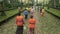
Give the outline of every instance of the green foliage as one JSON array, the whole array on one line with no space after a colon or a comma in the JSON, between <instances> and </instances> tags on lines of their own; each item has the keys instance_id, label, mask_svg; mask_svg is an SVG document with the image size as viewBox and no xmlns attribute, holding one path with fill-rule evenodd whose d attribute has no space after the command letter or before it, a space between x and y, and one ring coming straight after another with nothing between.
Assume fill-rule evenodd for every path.
<instances>
[{"instance_id":1,"label":"green foliage","mask_svg":"<svg viewBox=\"0 0 60 34\"><path fill-rule=\"evenodd\" d=\"M48 4L49 7L60 9L60 7L59 0L50 0Z\"/></svg>"},{"instance_id":2,"label":"green foliage","mask_svg":"<svg viewBox=\"0 0 60 34\"><path fill-rule=\"evenodd\" d=\"M53 8L47 9L47 7L45 7L46 10L60 17L60 10L54 9Z\"/></svg>"},{"instance_id":3,"label":"green foliage","mask_svg":"<svg viewBox=\"0 0 60 34\"><path fill-rule=\"evenodd\" d=\"M13 10L7 11L5 12L6 16L0 16L0 22L14 15L18 13L17 9L15 9Z\"/></svg>"},{"instance_id":4,"label":"green foliage","mask_svg":"<svg viewBox=\"0 0 60 34\"><path fill-rule=\"evenodd\" d=\"M19 12L18 9L14 9L14 10L7 11L5 12L6 16L0 16L0 22L6 19L7 19L12 16L18 13ZM24 6L21 11L24 12L25 8Z\"/></svg>"}]
</instances>

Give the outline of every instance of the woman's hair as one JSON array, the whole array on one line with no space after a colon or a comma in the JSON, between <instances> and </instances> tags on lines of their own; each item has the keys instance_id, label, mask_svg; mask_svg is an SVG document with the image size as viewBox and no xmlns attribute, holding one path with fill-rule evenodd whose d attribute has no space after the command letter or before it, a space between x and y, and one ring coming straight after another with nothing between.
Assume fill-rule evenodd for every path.
<instances>
[{"instance_id":1,"label":"woman's hair","mask_svg":"<svg viewBox=\"0 0 60 34\"><path fill-rule=\"evenodd\" d=\"M44 7L41 8L44 9Z\"/></svg>"},{"instance_id":2,"label":"woman's hair","mask_svg":"<svg viewBox=\"0 0 60 34\"><path fill-rule=\"evenodd\" d=\"M18 15L19 16L22 14L19 12Z\"/></svg>"},{"instance_id":3,"label":"woman's hair","mask_svg":"<svg viewBox=\"0 0 60 34\"><path fill-rule=\"evenodd\" d=\"M25 10L27 10L26 8Z\"/></svg>"},{"instance_id":4,"label":"woman's hair","mask_svg":"<svg viewBox=\"0 0 60 34\"><path fill-rule=\"evenodd\" d=\"M33 18L33 16L30 16L30 18Z\"/></svg>"},{"instance_id":5,"label":"woman's hair","mask_svg":"<svg viewBox=\"0 0 60 34\"><path fill-rule=\"evenodd\" d=\"M33 8L33 7L32 6L32 8Z\"/></svg>"}]
</instances>

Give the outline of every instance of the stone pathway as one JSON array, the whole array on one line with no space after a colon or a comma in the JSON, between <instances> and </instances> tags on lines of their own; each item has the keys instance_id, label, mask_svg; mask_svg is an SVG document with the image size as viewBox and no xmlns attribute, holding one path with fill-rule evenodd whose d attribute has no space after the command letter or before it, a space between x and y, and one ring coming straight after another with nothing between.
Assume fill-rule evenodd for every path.
<instances>
[{"instance_id":1,"label":"stone pathway","mask_svg":"<svg viewBox=\"0 0 60 34\"><path fill-rule=\"evenodd\" d=\"M57 18L50 14L46 12L45 13L44 17L43 15L42 17L37 9L34 14L34 18L36 19L36 23L35 27L36 25L35 30L35 34L60 34L60 19ZM15 34L17 26L16 27L15 21L16 17L13 18L6 23L1 26L0 27L0 34ZM26 20L25 21L25 25L27 28L28 29L24 30L24 34L28 34L29 28L28 27L29 23L28 25L28 20ZM29 17L28 19L30 18L30 14ZM23 13L22 15L24 16Z\"/></svg>"}]
</instances>

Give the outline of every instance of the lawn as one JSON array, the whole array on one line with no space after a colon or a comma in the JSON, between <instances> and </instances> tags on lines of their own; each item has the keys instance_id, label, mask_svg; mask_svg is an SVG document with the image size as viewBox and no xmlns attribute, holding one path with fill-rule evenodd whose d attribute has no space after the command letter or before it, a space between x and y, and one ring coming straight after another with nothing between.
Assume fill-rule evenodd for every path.
<instances>
[{"instance_id":1,"label":"lawn","mask_svg":"<svg viewBox=\"0 0 60 34\"><path fill-rule=\"evenodd\" d=\"M5 20L14 15L18 13L18 9L13 9L15 10L5 11L5 14L7 15L1 16L0 17L0 22ZM25 8L25 6L22 10L22 13L23 11Z\"/></svg>"},{"instance_id":2,"label":"lawn","mask_svg":"<svg viewBox=\"0 0 60 34\"><path fill-rule=\"evenodd\" d=\"M18 13L18 10L16 9L8 11L5 12L6 15L4 16L0 16L0 22L14 15Z\"/></svg>"},{"instance_id":3,"label":"lawn","mask_svg":"<svg viewBox=\"0 0 60 34\"><path fill-rule=\"evenodd\" d=\"M55 15L59 16L60 18L60 10L54 9L53 8L47 9L47 7L45 7L46 10L54 14Z\"/></svg>"}]
</instances>

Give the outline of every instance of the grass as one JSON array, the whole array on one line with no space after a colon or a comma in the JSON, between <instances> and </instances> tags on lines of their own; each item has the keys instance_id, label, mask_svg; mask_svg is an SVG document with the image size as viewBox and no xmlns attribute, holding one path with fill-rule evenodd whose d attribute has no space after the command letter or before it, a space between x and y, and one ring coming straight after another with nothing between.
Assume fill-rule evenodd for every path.
<instances>
[{"instance_id":1,"label":"grass","mask_svg":"<svg viewBox=\"0 0 60 34\"><path fill-rule=\"evenodd\" d=\"M60 18L60 10L54 9L53 8L47 9L47 7L45 7L46 10L54 14L55 15L59 16Z\"/></svg>"},{"instance_id":2,"label":"grass","mask_svg":"<svg viewBox=\"0 0 60 34\"><path fill-rule=\"evenodd\" d=\"M0 22L3 21L8 18L18 13L18 9L14 9L14 10L7 11L5 12L6 16L0 16ZM22 13L24 11L25 7L22 9Z\"/></svg>"},{"instance_id":3,"label":"grass","mask_svg":"<svg viewBox=\"0 0 60 34\"><path fill-rule=\"evenodd\" d=\"M8 11L5 12L6 16L0 16L0 22L14 15L18 13L18 10L16 9Z\"/></svg>"}]
</instances>

